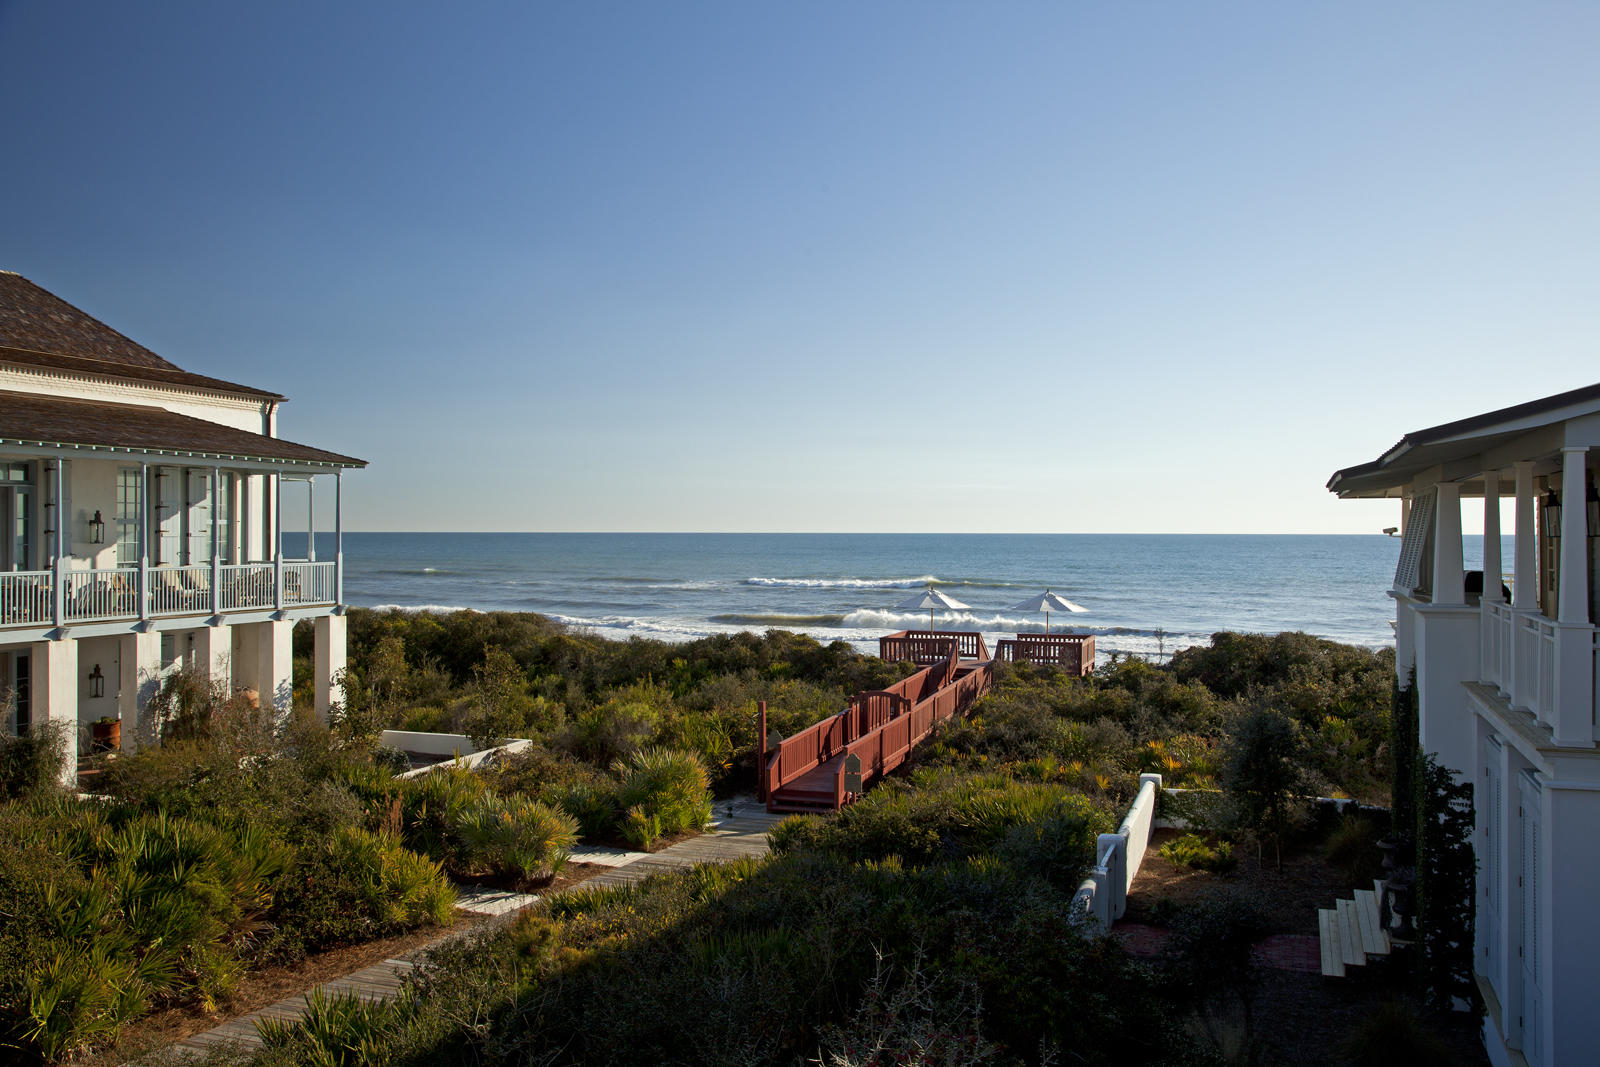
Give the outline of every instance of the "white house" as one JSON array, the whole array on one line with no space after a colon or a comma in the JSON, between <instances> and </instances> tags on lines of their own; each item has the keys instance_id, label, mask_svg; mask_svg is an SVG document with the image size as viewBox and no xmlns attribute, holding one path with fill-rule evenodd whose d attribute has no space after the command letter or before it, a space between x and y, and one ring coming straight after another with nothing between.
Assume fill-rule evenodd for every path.
<instances>
[{"instance_id":1,"label":"white house","mask_svg":"<svg viewBox=\"0 0 1600 1067\"><path fill-rule=\"evenodd\" d=\"M71 778L96 720L118 719L124 748L149 731L137 718L167 673L187 665L286 712L291 692L291 629L297 619L315 619L315 701L321 713L338 700L345 645L339 510L342 472L364 461L279 439L276 421L284 396L186 372L15 273L0 271L0 691L6 695L4 728L15 731L47 718L65 723L78 748L69 751L64 774ZM285 555L281 505L291 492L307 496L314 530L316 480L332 483L332 558L317 559L315 538L299 536L303 557Z\"/></svg>"},{"instance_id":2,"label":"white house","mask_svg":"<svg viewBox=\"0 0 1600 1067\"><path fill-rule=\"evenodd\" d=\"M1599 384L1408 434L1376 460L1335 473L1327 486L1341 497L1400 499L1404 537L1394 585L1398 669L1415 671L1422 747L1474 784L1477 854L1475 971L1488 1008L1483 1037L1493 1063L1544 1066L1600 1062L1600 839L1600 718L1597 714L1597 585L1600 507L1594 475L1600 452L1600 388ZM1462 498L1484 507L1484 582L1463 572ZM1502 594L1501 498L1516 498L1510 603Z\"/></svg>"}]
</instances>

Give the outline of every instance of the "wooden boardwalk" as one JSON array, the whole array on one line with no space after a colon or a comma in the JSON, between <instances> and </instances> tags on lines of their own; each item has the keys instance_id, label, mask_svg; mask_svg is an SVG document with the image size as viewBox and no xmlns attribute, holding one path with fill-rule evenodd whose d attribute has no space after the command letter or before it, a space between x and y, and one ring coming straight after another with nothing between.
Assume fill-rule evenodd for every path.
<instances>
[{"instance_id":1,"label":"wooden boardwalk","mask_svg":"<svg viewBox=\"0 0 1600 1067\"><path fill-rule=\"evenodd\" d=\"M570 888L632 884L652 874L685 868L700 863L722 862L765 854L768 850L767 831L787 816L769 814L761 803L747 797L716 804L708 831L700 835L680 841L657 853L624 853L608 850L624 861ZM194 1035L143 1061L150 1064L181 1062L223 1047L233 1047L245 1054L264 1047L255 1024L262 1019L293 1020L300 1018L307 1008L309 991L231 1020L215 1028ZM454 939L468 935L472 930L455 930L409 952L315 987L325 993L353 993L364 1000L386 999L398 993L407 975L424 961L425 954ZM500 899L514 895L488 893L475 896L463 893L463 902L471 909L494 915L497 921L508 922L522 907L505 907L517 901ZM530 905L539 898L529 895L521 906Z\"/></svg>"}]
</instances>

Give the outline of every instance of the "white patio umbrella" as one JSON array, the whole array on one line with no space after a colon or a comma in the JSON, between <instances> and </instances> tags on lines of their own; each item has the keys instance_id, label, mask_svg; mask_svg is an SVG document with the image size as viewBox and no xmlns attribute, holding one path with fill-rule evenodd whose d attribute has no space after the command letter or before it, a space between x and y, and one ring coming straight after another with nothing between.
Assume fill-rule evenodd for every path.
<instances>
[{"instance_id":1,"label":"white patio umbrella","mask_svg":"<svg viewBox=\"0 0 1600 1067\"><path fill-rule=\"evenodd\" d=\"M1045 616L1045 633L1049 634L1049 615L1052 610L1061 613L1086 613L1087 609L1048 590L1044 593L1012 606L1010 610L1030 612L1043 612Z\"/></svg>"},{"instance_id":2,"label":"white patio umbrella","mask_svg":"<svg viewBox=\"0 0 1600 1067\"><path fill-rule=\"evenodd\" d=\"M933 613L935 609L954 610L967 609L969 605L954 599L931 587L894 606L894 610L928 610L930 615L930 631L933 627Z\"/></svg>"}]
</instances>

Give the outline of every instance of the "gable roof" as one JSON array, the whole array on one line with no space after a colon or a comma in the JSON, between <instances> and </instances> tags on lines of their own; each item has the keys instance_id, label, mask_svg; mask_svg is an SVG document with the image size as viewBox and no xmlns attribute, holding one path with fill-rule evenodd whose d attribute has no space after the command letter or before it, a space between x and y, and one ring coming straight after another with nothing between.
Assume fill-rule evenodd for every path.
<instances>
[{"instance_id":1,"label":"gable roof","mask_svg":"<svg viewBox=\"0 0 1600 1067\"><path fill-rule=\"evenodd\" d=\"M19 365L101 375L230 393L272 400L285 399L279 394L187 372L15 272L0 270L0 362Z\"/></svg>"},{"instance_id":2,"label":"gable roof","mask_svg":"<svg viewBox=\"0 0 1600 1067\"><path fill-rule=\"evenodd\" d=\"M1342 496L1372 495L1375 491L1392 490L1408 483L1416 473L1431 466L1475 454L1534 429L1600 411L1600 383L1595 384L1408 433L1375 460L1338 470L1330 477L1326 488Z\"/></svg>"},{"instance_id":3,"label":"gable roof","mask_svg":"<svg viewBox=\"0 0 1600 1067\"><path fill-rule=\"evenodd\" d=\"M115 403L15 392L0 392L0 444L44 448L83 448L93 451L164 455L215 460L322 467L365 467L363 460L173 412L160 407Z\"/></svg>"}]
</instances>

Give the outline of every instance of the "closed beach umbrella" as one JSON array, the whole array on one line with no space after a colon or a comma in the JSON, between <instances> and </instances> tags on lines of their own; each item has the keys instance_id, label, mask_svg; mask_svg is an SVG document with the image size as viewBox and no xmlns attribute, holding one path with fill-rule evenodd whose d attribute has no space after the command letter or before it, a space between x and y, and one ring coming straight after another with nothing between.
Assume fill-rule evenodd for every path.
<instances>
[{"instance_id":1,"label":"closed beach umbrella","mask_svg":"<svg viewBox=\"0 0 1600 1067\"><path fill-rule=\"evenodd\" d=\"M914 596L894 606L894 610L928 610L930 615L930 631L933 626L933 613L935 609L954 610L967 609L968 605L952 598L932 587L928 588Z\"/></svg>"},{"instance_id":2,"label":"closed beach umbrella","mask_svg":"<svg viewBox=\"0 0 1600 1067\"><path fill-rule=\"evenodd\" d=\"M1045 634L1049 633L1049 615L1052 610L1061 613L1085 613L1087 609L1047 590L1045 593L1012 606L1010 610L1030 612L1043 612L1045 616Z\"/></svg>"}]
</instances>

